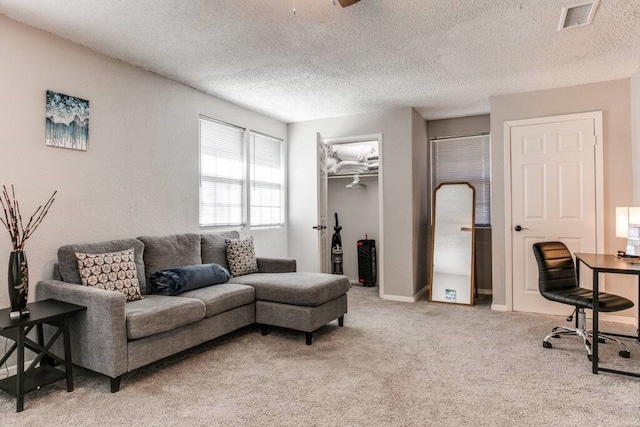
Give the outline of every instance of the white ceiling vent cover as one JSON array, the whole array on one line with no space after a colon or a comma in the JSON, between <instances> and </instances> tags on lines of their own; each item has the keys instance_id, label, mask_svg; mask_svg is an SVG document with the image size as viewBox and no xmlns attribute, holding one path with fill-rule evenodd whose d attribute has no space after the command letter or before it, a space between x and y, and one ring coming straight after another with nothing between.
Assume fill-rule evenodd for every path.
<instances>
[{"instance_id":1,"label":"white ceiling vent cover","mask_svg":"<svg viewBox=\"0 0 640 427\"><path fill-rule=\"evenodd\" d=\"M558 31L565 29L583 26L591 24L592 21L599 3L599 0L595 0L590 2L567 7L563 7L559 24Z\"/></svg>"}]
</instances>

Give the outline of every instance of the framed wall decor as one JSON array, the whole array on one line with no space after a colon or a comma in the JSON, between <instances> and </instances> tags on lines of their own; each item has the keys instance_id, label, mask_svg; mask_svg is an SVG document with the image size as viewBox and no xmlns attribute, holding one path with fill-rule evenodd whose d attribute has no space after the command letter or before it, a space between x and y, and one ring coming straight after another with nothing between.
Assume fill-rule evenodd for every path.
<instances>
[{"instance_id":1,"label":"framed wall decor","mask_svg":"<svg viewBox=\"0 0 640 427\"><path fill-rule=\"evenodd\" d=\"M45 141L46 145L51 146L78 150L87 151L89 146L89 102L90 101L48 90L46 92L46 122Z\"/></svg>"}]
</instances>

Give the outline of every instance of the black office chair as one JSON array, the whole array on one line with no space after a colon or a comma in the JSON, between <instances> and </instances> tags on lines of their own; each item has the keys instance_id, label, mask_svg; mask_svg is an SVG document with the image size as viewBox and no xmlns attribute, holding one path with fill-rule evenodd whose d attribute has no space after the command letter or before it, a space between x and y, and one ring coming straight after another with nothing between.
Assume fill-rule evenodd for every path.
<instances>
[{"instance_id":1,"label":"black office chair","mask_svg":"<svg viewBox=\"0 0 640 427\"><path fill-rule=\"evenodd\" d=\"M577 282L574 260L570 252L563 242L541 242L533 244L533 250L537 261L539 272L539 290L543 297L549 300L573 306L577 312L577 320L575 329L562 326L553 328L551 333L544 338L543 347L552 348L549 338L558 338L562 335L576 335L582 338L590 360L592 360L592 351L590 338L594 337L591 330L586 329L586 316L585 309L593 309L593 291L585 288L581 288ZM614 312L624 310L634 306L633 302L623 297L608 293L598 292L599 312ZM620 357L629 358L630 354L628 347L620 341L610 336L599 333L599 342L614 341L624 348L619 353ZM573 314L566 319L571 322Z\"/></svg>"}]
</instances>

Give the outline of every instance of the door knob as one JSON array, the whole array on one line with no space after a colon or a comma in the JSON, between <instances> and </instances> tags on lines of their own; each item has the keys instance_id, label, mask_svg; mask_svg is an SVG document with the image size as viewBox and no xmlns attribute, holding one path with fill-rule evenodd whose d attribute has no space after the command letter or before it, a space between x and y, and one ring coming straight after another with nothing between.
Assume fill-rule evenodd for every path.
<instances>
[{"instance_id":1,"label":"door knob","mask_svg":"<svg viewBox=\"0 0 640 427\"><path fill-rule=\"evenodd\" d=\"M520 225L516 225L514 228L515 231L519 232L523 230L527 230L528 228L521 227Z\"/></svg>"}]
</instances>

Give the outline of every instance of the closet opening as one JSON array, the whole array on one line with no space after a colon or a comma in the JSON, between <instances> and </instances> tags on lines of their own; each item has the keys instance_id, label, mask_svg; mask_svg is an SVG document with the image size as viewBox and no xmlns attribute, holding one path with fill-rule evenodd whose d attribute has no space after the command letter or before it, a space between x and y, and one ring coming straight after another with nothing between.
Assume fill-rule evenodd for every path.
<instances>
[{"instance_id":1,"label":"closet opening","mask_svg":"<svg viewBox=\"0 0 640 427\"><path fill-rule=\"evenodd\" d=\"M363 136L325 139L327 174L327 194L326 213L328 238L334 231L336 213L341 228L339 232L342 245L341 264L342 274L348 277L353 286L379 287L379 295L383 293L382 267L383 263L382 190L381 145L382 135L367 135ZM327 259L323 261L329 265L328 271L332 271L332 252L336 248L330 247L327 252ZM327 239L329 246L333 239Z\"/></svg>"}]
</instances>

